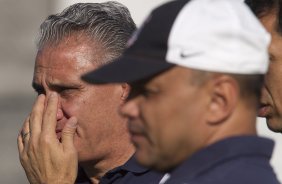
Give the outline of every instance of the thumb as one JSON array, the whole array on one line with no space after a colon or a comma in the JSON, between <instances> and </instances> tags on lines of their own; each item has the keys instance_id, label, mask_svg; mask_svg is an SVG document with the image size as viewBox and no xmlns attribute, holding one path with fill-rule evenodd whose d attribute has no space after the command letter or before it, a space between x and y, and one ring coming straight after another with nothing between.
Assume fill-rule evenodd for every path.
<instances>
[{"instance_id":1,"label":"thumb","mask_svg":"<svg viewBox=\"0 0 282 184\"><path fill-rule=\"evenodd\" d=\"M71 117L67 122L64 127L62 131L62 143L66 148L70 148L74 147L74 140L73 142L75 131L76 133L77 123L77 118L73 117Z\"/></svg>"}]
</instances>

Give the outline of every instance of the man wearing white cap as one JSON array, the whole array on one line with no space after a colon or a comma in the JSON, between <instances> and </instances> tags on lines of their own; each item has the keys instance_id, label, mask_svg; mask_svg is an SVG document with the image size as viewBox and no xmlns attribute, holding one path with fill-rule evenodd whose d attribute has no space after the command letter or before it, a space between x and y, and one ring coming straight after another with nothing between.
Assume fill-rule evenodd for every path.
<instances>
[{"instance_id":1,"label":"man wearing white cap","mask_svg":"<svg viewBox=\"0 0 282 184\"><path fill-rule=\"evenodd\" d=\"M242 1L236 0L181 0L168 3L154 10L142 27L129 41L129 46L121 58L114 62L84 76L83 79L92 83L111 83L130 82L132 90L127 101L120 110L121 114L129 119L128 126L132 141L136 148L136 158L143 165L162 172L166 174L159 183L164 184L278 184L275 174L269 163L274 143L270 139L261 138L256 135L256 117L263 77L268 67L268 57L267 50L270 38L259 22Z\"/></svg>"}]
</instances>

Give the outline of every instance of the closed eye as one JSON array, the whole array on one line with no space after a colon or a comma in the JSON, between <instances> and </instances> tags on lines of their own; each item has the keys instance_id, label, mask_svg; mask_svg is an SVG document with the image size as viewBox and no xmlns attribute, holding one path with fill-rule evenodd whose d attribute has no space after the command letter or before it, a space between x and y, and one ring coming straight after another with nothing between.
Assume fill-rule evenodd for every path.
<instances>
[{"instance_id":1,"label":"closed eye","mask_svg":"<svg viewBox=\"0 0 282 184\"><path fill-rule=\"evenodd\" d=\"M75 92L82 88L80 85L68 85L70 86L66 85L51 85L50 88L54 91L55 91L61 95L63 97L70 97L70 95L72 95L76 94Z\"/></svg>"},{"instance_id":2,"label":"closed eye","mask_svg":"<svg viewBox=\"0 0 282 184\"><path fill-rule=\"evenodd\" d=\"M60 94L65 95L69 94L71 91L76 90L82 88L79 86L73 86L61 85L53 84L51 85L50 86L50 90L54 91ZM46 94L46 92L43 86L40 85L36 83L32 83L32 86L35 91L38 95L42 94Z\"/></svg>"},{"instance_id":3,"label":"closed eye","mask_svg":"<svg viewBox=\"0 0 282 184\"><path fill-rule=\"evenodd\" d=\"M129 96L127 100L130 100L140 95L146 98L148 98L159 93L161 91L158 88L154 87L149 87L148 84L151 79L146 79L133 83L130 84L131 88L131 90Z\"/></svg>"},{"instance_id":4,"label":"closed eye","mask_svg":"<svg viewBox=\"0 0 282 184\"><path fill-rule=\"evenodd\" d=\"M133 86L129 95L128 100L129 100L136 97L140 95L145 97L146 98L150 97L160 92L159 91L159 90L150 89L143 86L134 86L134 88Z\"/></svg>"},{"instance_id":5,"label":"closed eye","mask_svg":"<svg viewBox=\"0 0 282 184\"><path fill-rule=\"evenodd\" d=\"M142 94L146 97L150 97L151 96L159 93L159 90L155 89L145 88L142 89Z\"/></svg>"},{"instance_id":6,"label":"closed eye","mask_svg":"<svg viewBox=\"0 0 282 184\"><path fill-rule=\"evenodd\" d=\"M63 96L65 96L69 94L73 91L77 89L78 88L70 88L64 87L57 90L57 92Z\"/></svg>"}]
</instances>

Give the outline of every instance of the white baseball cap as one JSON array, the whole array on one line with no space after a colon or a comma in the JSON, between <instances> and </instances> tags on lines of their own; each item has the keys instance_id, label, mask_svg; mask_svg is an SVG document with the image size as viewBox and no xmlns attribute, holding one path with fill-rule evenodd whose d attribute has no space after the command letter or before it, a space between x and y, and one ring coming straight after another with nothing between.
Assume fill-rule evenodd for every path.
<instances>
[{"instance_id":1,"label":"white baseball cap","mask_svg":"<svg viewBox=\"0 0 282 184\"><path fill-rule=\"evenodd\" d=\"M172 67L176 65L198 70L236 74L265 74L268 68L268 48L270 41L270 36L252 12L242 0L179 0L167 3L155 9L146 20L141 27L132 37L129 41L129 46L121 57L115 61L83 76L82 78L91 83L131 82L149 77Z\"/></svg>"}]
</instances>

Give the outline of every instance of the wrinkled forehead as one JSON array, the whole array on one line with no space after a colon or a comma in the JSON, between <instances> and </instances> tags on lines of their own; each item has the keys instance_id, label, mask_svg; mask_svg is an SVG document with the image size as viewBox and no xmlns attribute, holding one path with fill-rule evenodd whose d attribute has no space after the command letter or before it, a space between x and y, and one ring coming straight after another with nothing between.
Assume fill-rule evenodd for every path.
<instances>
[{"instance_id":1,"label":"wrinkled forehead","mask_svg":"<svg viewBox=\"0 0 282 184\"><path fill-rule=\"evenodd\" d=\"M49 82L54 81L52 82L59 81L81 81L80 77L85 73L92 70L96 69L99 65L95 62L92 61L98 58L96 56L87 46L83 46L71 47L45 47L45 49L39 51L36 58L35 64L33 81L39 83L43 80L48 80Z\"/></svg>"},{"instance_id":2,"label":"wrinkled forehead","mask_svg":"<svg viewBox=\"0 0 282 184\"><path fill-rule=\"evenodd\" d=\"M86 42L82 42L75 37L71 37L62 41L57 45L47 45L38 51L35 66L46 68L46 67L53 68L62 68L69 67L80 70L90 65L98 65L99 61L103 60L104 54L99 46L95 45L95 43L91 44Z\"/></svg>"},{"instance_id":3,"label":"wrinkled forehead","mask_svg":"<svg viewBox=\"0 0 282 184\"><path fill-rule=\"evenodd\" d=\"M75 49L70 49L50 48L46 48L46 49L39 51L37 54L35 62L35 68L40 70L44 70L57 69L55 70L64 69L81 70L88 67L95 65L95 64L96 63L91 61L95 60L95 55L92 54L91 51L86 51L88 50L83 48Z\"/></svg>"},{"instance_id":4,"label":"wrinkled forehead","mask_svg":"<svg viewBox=\"0 0 282 184\"><path fill-rule=\"evenodd\" d=\"M103 49L103 47L99 42L94 39L89 39L88 35L82 34L72 34L70 35L62 38L61 40L54 43L47 43L41 47L38 51L38 55L46 54L46 53L51 56L55 55L56 57L61 56L74 57L83 59L88 62L98 63L102 60L103 60L106 54L105 49Z\"/></svg>"}]
</instances>

